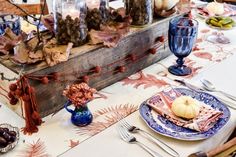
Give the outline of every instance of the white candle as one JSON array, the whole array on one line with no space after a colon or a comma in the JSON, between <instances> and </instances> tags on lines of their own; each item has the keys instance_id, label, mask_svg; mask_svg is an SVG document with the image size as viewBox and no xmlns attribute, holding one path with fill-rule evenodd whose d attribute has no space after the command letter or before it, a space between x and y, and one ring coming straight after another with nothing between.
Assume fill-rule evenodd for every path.
<instances>
[{"instance_id":1,"label":"white candle","mask_svg":"<svg viewBox=\"0 0 236 157\"><path fill-rule=\"evenodd\" d=\"M99 8L100 2L100 0L86 0L87 7L90 9Z\"/></svg>"},{"instance_id":2,"label":"white candle","mask_svg":"<svg viewBox=\"0 0 236 157\"><path fill-rule=\"evenodd\" d=\"M66 18L67 15L70 15L72 19L75 19L77 16L79 19L80 11L79 9L76 9L75 4L71 4L67 3L63 5L62 8L62 14L63 18Z\"/></svg>"}]
</instances>

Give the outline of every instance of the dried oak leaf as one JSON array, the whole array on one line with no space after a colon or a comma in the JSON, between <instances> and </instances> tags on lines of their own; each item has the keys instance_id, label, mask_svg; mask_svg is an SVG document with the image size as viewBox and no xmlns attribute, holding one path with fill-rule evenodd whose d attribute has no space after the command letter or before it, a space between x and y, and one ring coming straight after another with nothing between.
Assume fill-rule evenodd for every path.
<instances>
[{"instance_id":1,"label":"dried oak leaf","mask_svg":"<svg viewBox=\"0 0 236 157\"><path fill-rule=\"evenodd\" d=\"M41 20L43 24L49 31L53 32L54 30L54 19L52 14L47 15L43 16Z\"/></svg>"},{"instance_id":2,"label":"dried oak leaf","mask_svg":"<svg viewBox=\"0 0 236 157\"><path fill-rule=\"evenodd\" d=\"M116 23L118 22L110 22L104 25L101 25L100 28L101 29L100 31L92 30L89 32L90 39L90 44L94 45L103 43L102 44L108 47L115 47L121 39L123 37L128 33L130 29L129 28L131 21L130 17L125 17L127 18L123 21L125 22Z\"/></svg>"},{"instance_id":3,"label":"dried oak leaf","mask_svg":"<svg viewBox=\"0 0 236 157\"><path fill-rule=\"evenodd\" d=\"M73 43L69 43L68 45L57 45L56 43L56 39L54 39L50 40L44 47L43 50L44 56L48 65L51 66L53 66L59 63L67 61L71 52L71 49L73 45Z\"/></svg>"},{"instance_id":4,"label":"dried oak leaf","mask_svg":"<svg viewBox=\"0 0 236 157\"><path fill-rule=\"evenodd\" d=\"M36 51L33 51L33 48L37 45L38 41L37 37L33 38L27 42L22 42L15 47L14 57L12 59L17 62L23 64L30 64L38 62L44 60L44 58L42 50L40 49Z\"/></svg>"},{"instance_id":5,"label":"dried oak leaf","mask_svg":"<svg viewBox=\"0 0 236 157\"><path fill-rule=\"evenodd\" d=\"M10 50L12 50L17 44L21 39L21 36L20 35L18 36L14 34L10 28L6 28L5 32L3 36L0 36L0 53L5 54L3 55L8 55Z\"/></svg>"}]
</instances>

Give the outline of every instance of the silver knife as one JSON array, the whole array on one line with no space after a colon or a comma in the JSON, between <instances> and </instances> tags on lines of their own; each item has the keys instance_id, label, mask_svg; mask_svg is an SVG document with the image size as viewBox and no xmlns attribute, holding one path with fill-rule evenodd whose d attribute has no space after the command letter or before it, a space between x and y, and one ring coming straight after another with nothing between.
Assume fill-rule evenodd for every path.
<instances>
[{"instance_id":1,"label":"silver knife","mask_svg":"<svg viewBox=\"0 0 236 157\"><path fill-rule=\"evenodd\" d=\"M192 90L199 92L204 92L206 91L202 88L196 86L192 84L188 83L183 80L174 79L174 81L179 83L184 86Z\"/></svg>"},{"instance_id":2,"label":"silver knife","mask_svg":"<svg viewBox=\"0 0 236 157\"><path fill-rule=\"evenodd\" d=\"M204 92L209 94L207 91L202 88L198 87L197 86L184 81L185 80L182 80L174 79L175 82L177 82L186 87L197 92ZM215 97L224 104L229 107L235 110L236 110L236 104L234 103L221 98L221 97L213 95Z\"/></svg>"}]
</instances>

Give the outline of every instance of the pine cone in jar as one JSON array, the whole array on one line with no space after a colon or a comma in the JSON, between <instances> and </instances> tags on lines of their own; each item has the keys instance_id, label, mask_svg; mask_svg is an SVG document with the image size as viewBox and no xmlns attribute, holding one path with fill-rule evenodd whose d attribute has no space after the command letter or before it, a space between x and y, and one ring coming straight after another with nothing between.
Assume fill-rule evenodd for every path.
<instances>
[{"instance_id":1,"label":"pine cone in jar","mask_svg":"<svg viewBox=\"0 0 236 157\"><path fill-rule=\"evenodd\" d=\"M91 29L100 30L100 25L102 22L102 17L100 13L99 9L95 8L91 10L88 10L86 18L88 30L90 31Z\"/></svg>"}]
</instances>

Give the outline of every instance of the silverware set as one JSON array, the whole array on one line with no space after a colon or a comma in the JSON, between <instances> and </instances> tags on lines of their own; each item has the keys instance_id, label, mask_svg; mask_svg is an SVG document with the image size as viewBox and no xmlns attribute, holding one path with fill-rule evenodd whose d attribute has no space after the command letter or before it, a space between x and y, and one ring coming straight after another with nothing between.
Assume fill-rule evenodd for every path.
<instances>
[{"instance_id":1,"label":"silverware set","mask_svg":"<svg viewBox=\"0 0 236 157\"><path fill-rule=\"evenodd\" d=\"M210 92L218 92L225 96L234 101L236 101L236 97L223 91L219 90L217 90L211 82L205 79L202 79L201 81L204 89Z\"/></svg>"},{"instance_id":2,"label":"silverware set","mask_svg":"<svg viewBox=\"0 0 236 157\"><path fill-rule=\"evenodd\" d=\"M232 100L232 102L222 98L223 97L221 97L214 95L215 97L227 106L231 108L236 110L236 101L236 97L232 95L222 91L216 89L213 84L209 81L205 79L203 79L201 80L202 84L202 87L199 87L195 85L188 83L183 80L174 79L173 81L177 82L186 87L192 90L199 92L218 92ZM235 103L233 103L234 101Z\"/></svg>"},{"instance_id":3,"label":"silverware set","mask_svg":"<svg viewBox=\"0 0 236 157\"><path fill-rule=\"evenodd\" d=\"M162 141L152 136L152 135L145 131L135 126L131 125L123 119L117 124L117 129L122 139L127 142L131 143L135 143L142 147L145 150L154 157L164 157L157 152L153 150L144 144L138 141L134 135L131 134L140 133L148 139L153 142L166 152L172 156L174 157L178 157L179 155L175 150L166 144Z\"/></svg>"},{"instance_id":4,"label":"silverware set","mask_svg":"<svg viewBox=\"0 0 236 157\"><path fill-rule=\"evenodd\" d=\"M149 133L135 126L131 125L126 121L122 118L117 125L117 130L123 140L129 143L133 143L137 144L145 150L151 155L154 157L163 157L162 155L150 148L143 143L137 140L137 138L132 134L139 133L154 143L167 153L172 156L175 157L179 157L179 154L172 148L162 141L156 138ZM236 110L236 97L230 94L220 90L216 89L216 88L209 80L203 79L201 80L202 86L200 87L184 81L184 80L173 79L169 78L173 81L180 83L181 85L198 92L209 92L209 93L213 92L217 92L232 100L232 102L224 99L222 97L216 96L215 97L221 101L223 103L231 108Z\"/></svg>"}]
</instances>

